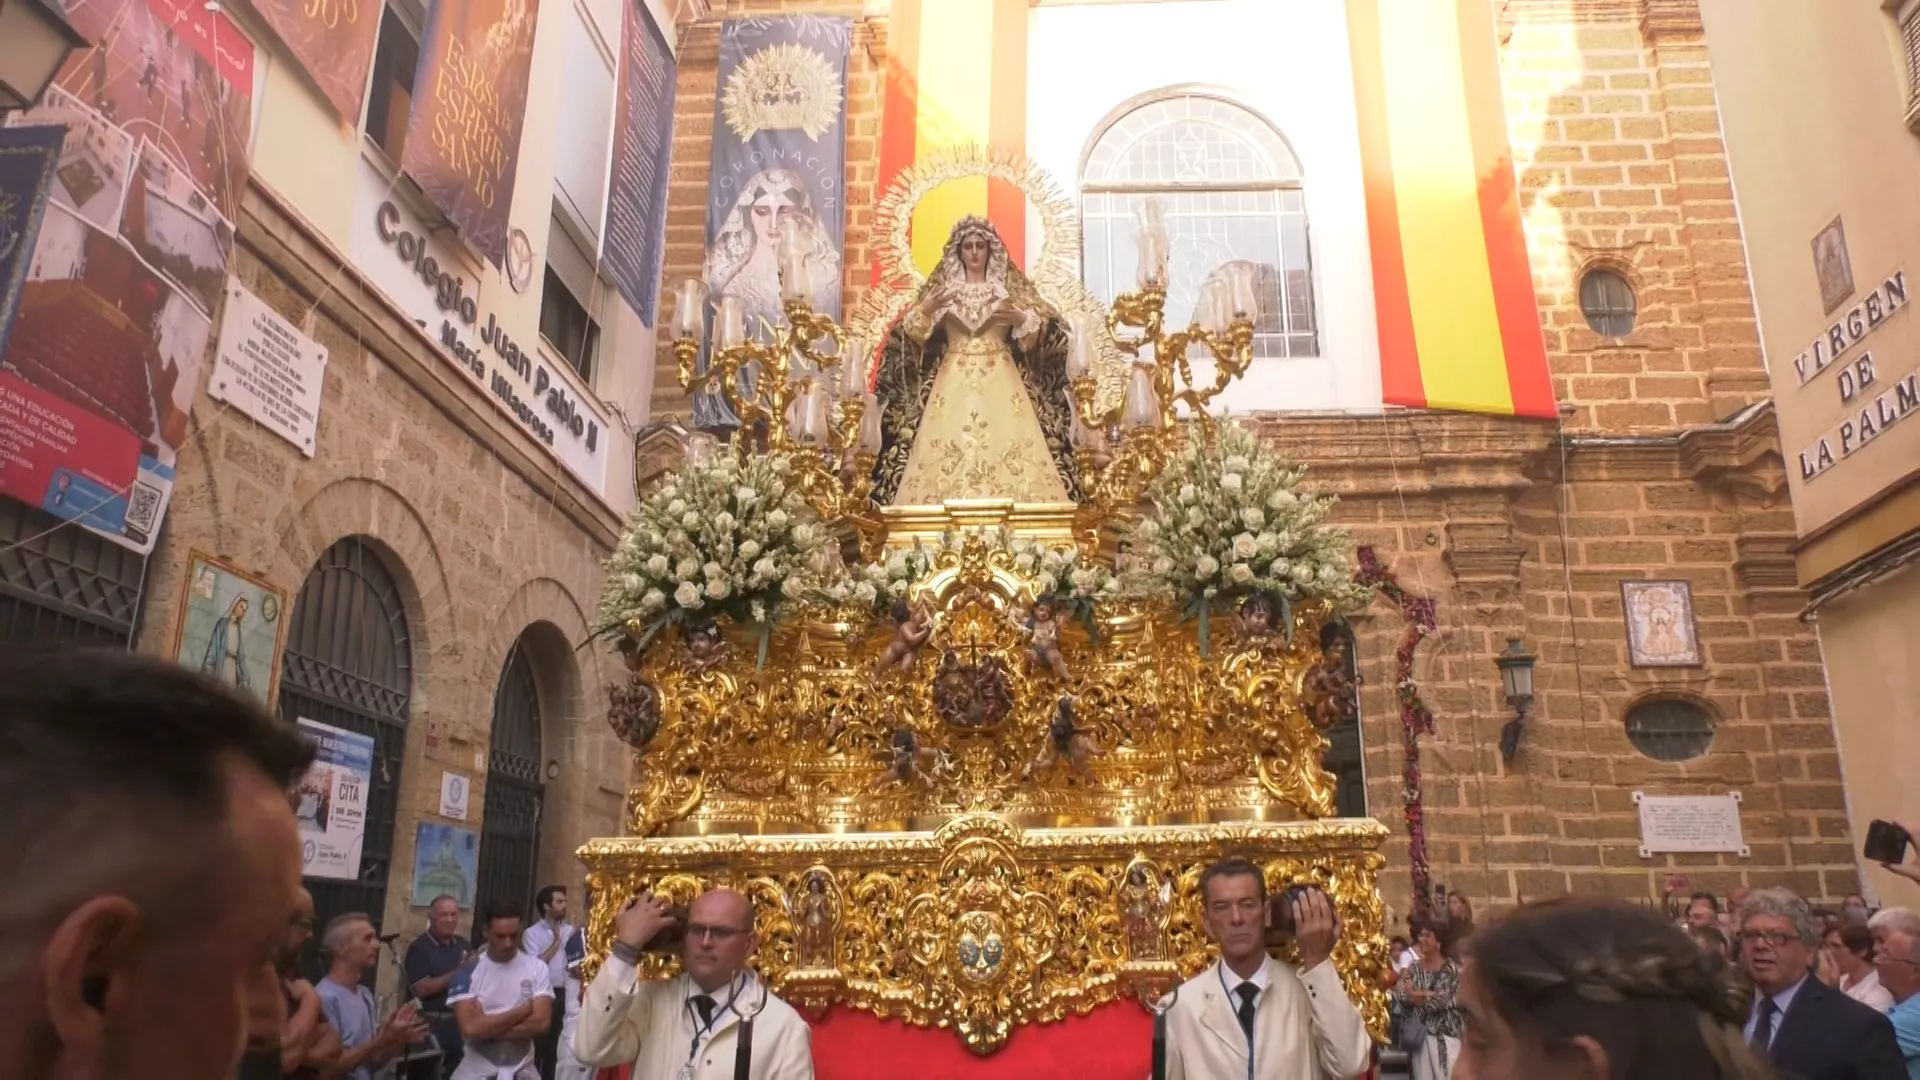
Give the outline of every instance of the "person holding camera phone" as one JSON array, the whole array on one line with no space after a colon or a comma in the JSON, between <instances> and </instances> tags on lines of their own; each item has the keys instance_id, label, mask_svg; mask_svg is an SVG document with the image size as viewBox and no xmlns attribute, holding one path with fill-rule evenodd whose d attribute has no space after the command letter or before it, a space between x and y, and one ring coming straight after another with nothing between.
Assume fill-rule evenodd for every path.
<instances>
[{"instance_id":1,"label":"person holding camera phone","mask_svg":"<svg viewBox=\"0 0 1920 1080\"><path fill-rule=\"evenodd\" d=\"M1301 957L1298 969L1268 955L1266 944L1268 901L1263 870L1244 858L1227 857L1211 865L1200 877L1203 922L1222 952L1219 961L1177 989L1168 1013L1167 1080L1230 1080L1260 1077L1343 1080L1362 1074L1370 1067L1372 1042L1364 1021L1329 958L1340 931L1330 898L1316 887L1288 889L1284 917Z\"/></svg>"},{"instance_id":2,"label":"person holding camera phone","mask_svg":"<svg viewBox=\"0 0 1920 1080\"><path fill-rule=\"evenodd\" d=\"M723 1080L743 1074L755 1080L813 1080L810 1028L792 1007L771 993L747 964L758 944L753 908L747 897L731 889L717 888L706 891L683 913L649 892L629 900L616 916L611 953L587 990L573 1039L573 1053L582 1064L594 1067L633 1066L634 1080ZM682 973L663 981L640 981L641 950L670 943L683 924Z\"/></svg>"}]
</instances>

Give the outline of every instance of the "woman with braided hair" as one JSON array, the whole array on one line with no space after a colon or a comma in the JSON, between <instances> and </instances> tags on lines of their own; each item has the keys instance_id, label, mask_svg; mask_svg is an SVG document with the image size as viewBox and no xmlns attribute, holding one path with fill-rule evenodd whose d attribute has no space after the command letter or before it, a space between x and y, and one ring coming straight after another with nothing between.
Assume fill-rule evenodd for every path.
<instances>
[{"instance_id":1,"label":"woman with braided hair","mask_svg":"<svg viewBox=\"0 0 1920 1080\"><path fill-rule=\"evenodd\" d=\"M1731 980L1724 965L1695 946L1686 935L1653 912L1608 899L1563 898L1526 905L1505 919L1479 929L1467 947L1459 1003L1466 1017L1465 1032L1453 1080L1771 1080L1776 1074L1747 1048L1741 1031L1748 1012L1747 994Z\"/></svg>"}]
</instances>

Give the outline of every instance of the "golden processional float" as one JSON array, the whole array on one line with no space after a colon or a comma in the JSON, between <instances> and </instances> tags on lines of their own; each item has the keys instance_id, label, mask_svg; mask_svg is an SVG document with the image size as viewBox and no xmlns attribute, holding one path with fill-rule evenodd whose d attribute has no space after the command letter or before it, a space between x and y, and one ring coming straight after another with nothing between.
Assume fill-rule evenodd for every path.
<instances>
[{"instance_id":1,"label":"golden processional float","mask_svg":"<svg viewBox=\"0 0 1920 1080\"><path fill-rule=\"evenodd\" d=\"M848 329L813 311L804 285L784 289L784 323L749 333L736 299L721 298L706 351L708 301L699 282L682 284L669 355L690 391L718 391L742 421L731 448L695 435L683 464L649 488L610 560L601 620L632 674L610 692L612 725L636 753L623 837L592 840L581 849L591 889L590 953L605 956L619 904L644 889L686 905L704 888L728 884L756 902L759 972L786 1001L818 1013L834 1003L953 1031L977 1054L992 1053L1021 1025L1050 1022L1124 996L1151 1003L1211 961L1196 886L1201 869L1226 853L1262 864L1271 891L1316 882L1333 898L1344 929L1333 959L1378 1036L1385 1029L1383 906L1375 884L1386 829L1372 819L1337 819L1318 720L1352 707L1343 657L1323 655L1321 628L1356 600L1345 533L1322 524L1331 500L1297 488L1301 475L1250 433L1208 418L1209 402L1251 363L1257 288L1250 264L1229 264L1206 283L1193 324L1172 330L1164 322L1167 234L1155 206L1142 207L1139 289L1105 309L1082 288L1072 208L1038 170L1019 161L962 153L910 168L881 203L876 234L891 283L867 296ZM876 507L869 496L884 437L870 381L872 344L899 321L926 280L912 259L907 226L921 197L943 182L983 174L1020 186L1040 215L1045 242L1031 286L1072 329L1066 358L1081 502L1043 505L986 500ZM782 281L806 283L805 243L792 223L782 251ZM675 957L649 953L642 977L671 975Z\"/></svg>"}]
</instances>

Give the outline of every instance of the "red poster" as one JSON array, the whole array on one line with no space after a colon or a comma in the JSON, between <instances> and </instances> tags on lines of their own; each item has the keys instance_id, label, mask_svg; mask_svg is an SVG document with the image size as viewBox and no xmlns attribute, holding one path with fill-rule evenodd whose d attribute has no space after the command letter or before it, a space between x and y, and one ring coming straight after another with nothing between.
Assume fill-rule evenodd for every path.
<instances>
[{"instance_id":1,"label":"red poster","mask_svg":"<svg viewBox=\"0 0 1920 1080\"><path fill-rule=\"evenodd\" d=\"M141 441L123 427L9 374L0 373L0 493L66 518L116 532L121 528L139 464Z\"/></svg>"}]
</instances>

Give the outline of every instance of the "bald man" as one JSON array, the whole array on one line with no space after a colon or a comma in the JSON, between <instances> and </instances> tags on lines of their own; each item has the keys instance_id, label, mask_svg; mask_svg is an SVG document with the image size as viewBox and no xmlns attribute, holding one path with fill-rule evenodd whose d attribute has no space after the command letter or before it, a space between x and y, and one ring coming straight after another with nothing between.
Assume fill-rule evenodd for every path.
<instances>
[{"instance_id":1,"label":"bald man","mask_svg":"<svg viewBox=\"0 0 1920 1080\"><path fill-rule=\"evenodd\" d=\"M698 898L688 912L681 973L666 981L639 982L637 970L643 947L678 924L669 903L648 893L630 900L616 917L612 953L587 990L574 1037L573 1054L583 1064L600 1068L632 1064L636 1079L725 1080L735 1077L744 1021L751 1018L749 1077L759 1080L812 1080L810 1029L792 1007L773 995L746 964L757 946L752 906L744 896L729 889L712 889Z\"/></svg>"}]
</instances>

